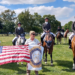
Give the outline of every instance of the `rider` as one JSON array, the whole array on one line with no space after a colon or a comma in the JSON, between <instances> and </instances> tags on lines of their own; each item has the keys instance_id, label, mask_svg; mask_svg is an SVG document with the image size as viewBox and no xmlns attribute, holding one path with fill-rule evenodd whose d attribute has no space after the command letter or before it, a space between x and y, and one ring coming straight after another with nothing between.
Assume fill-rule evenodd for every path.
<instances>
[{"instance_id":1,"label":"rider","mask_svg":"<svg viewBox=\"0 0 75 75\"><path fill-rule=\"evenodd\" d=\"M43 39L46 33L49 33L53 35L53 39L55 40L55 36L51 31L50 33L51 27L51 26L49 22L48 23L48 18L46 16L45 20L45 24L44 22L42 26L43 30L43 34L41 36L41 41L43 46Z\"/></svg>"},{"instance_id":2,"label":"rider","mask_svg":"<svg viewBox=\"0 0 75 75\"><path fill-rule=\"evenodd\" d=\"M75 34L75 20L72 25L72 31L73 31L71 35L69 37L69 48L71 48L71 41Z\"/></svg>"},{"instance_id":3,"label":"rider","mask_svg":"<svg viewBox=\"0 0 75 75\"><path fill-rule=\"evenodd\" d=\"M56 35L56 37L59 31L61 34L61 28L58 26L57 32Z\"/></svg>"},{"instance_id":4,"label":"rider","mask_svg":"<svg viewBox=\"0 0 75 75\"><path fill-rule=\"evenodd\" d=\"M25 36L23 28L21 27L21 23L19 21L17 25L19 26L15 29L15 32L16 36L15 37L12 41L13 45L15 45L15 43L19 35L21 35L23 33Z\"/></svg>"},{"instance_id":5,"label":"rider","mask_svg":"<svg viewBox=\"0 0 75 75\"><path fill-rule=\"evenodd\" d=\"M64 38L64 26L61 31L62 31L62 35Z\"/></svg>"}]
</instances>

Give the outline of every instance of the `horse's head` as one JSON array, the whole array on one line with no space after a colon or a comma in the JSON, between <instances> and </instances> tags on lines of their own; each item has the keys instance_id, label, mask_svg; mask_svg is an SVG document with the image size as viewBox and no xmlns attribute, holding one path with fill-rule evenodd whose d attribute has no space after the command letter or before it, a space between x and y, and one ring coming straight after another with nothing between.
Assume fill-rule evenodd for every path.
<instances>
[{"instance_id":1,"label":"horse's head","mask_svg":"<svg viewBox=\"0 0 75 75\"><path fill-rule=\"evenodd\" d=\"M69 29L68 30L67 28L66 33L69 33Z\"/></svg>"},{"instance_id":2,"label":"horse's head","mask_svg":"<svg viewBox=\"0 0 75 75\"><path fill-rule=\"evenodd\" d=\"M57 37L57 38L61 38L61 32L58 32Z\"/></svg>"},{"instance_id":3,"label":"horse's head","mask_svg":"<svg viewBox=\"0 0 75 75\"><path fill-rule=\"evenodd\" d=\"M23 45L25 41L25 38L20 36L17 38L16 45Z\"/></svg>"},{"instance_id":4,"label":"horse's head","mask_svg":"<svg viewBox=\"0 0 75 75\"><path fill-rule=\"evenodd\" d=\"M52 35L48 33L48 34L45 35L45 39L44 40L46 44L47 48L50 48L53 41L53 39Z\"/></svg>"}]
</instances>

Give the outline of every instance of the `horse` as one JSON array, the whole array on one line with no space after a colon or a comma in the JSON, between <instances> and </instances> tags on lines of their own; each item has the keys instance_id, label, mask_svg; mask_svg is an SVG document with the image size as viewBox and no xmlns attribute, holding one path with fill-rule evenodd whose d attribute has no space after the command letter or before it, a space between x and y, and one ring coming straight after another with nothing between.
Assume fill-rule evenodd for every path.
<instances>
[{"instance_id":1,"label":"horse","mask_svg":"<svg viewBox=\"0 0 75 75\"><path fill-rule=\"evenodd\" d=\"M73 66L73 70L75 70L75 35L72 39L71 43L71 47L73 52L73 63L74 61Z\"/></svg>"},{"instance_id":2,"label":"horse","mask_svg":"<svg viewBox=\"0 0 75 75\"><path fill-rule=\"evenodd\" d=\"M24 45L26 40L25 37L18 36L16 43L16 45ZM19 63L20 62L17 62L17 66ZM23 62L20 63L23 65Z\"/></svg>"},{"instance_id":3,"label":"horse","mask_svg":"<svg viewBox=\"0 0 75 75\"><path fill-rule=\"evenodd\" d=\"M67 43L67 35L69 32L69 30L67 29L64 34L64 42L66 40Z\"/></svg>"},{"instance_id":4,"label":"horse","mask_svg":"<svg viewBox=\"0 0 75 75\"><path fill-rule=\"evenodd\" d=\"M56 36L57 40L57 45L59 40L60 44L61 44L61 40L62 36L61 37L61 32L58 32Z\"/></svg>"},{"instance_id":5,"label":"horse","mask_svg":"<svg viewBox=\"0 0 75 75\"><path fill-rule=\"evenodd\" d=\"M54 42L53 39L53 38L51 34L47 33L45 36L45 38L43 42L44 51L43 55L43 59L45 62L46 65L47 63L47 51L49 55L50 53L51 61L51 67L53 64L52 55ZM52 41L50 45L48 47L47 45L46 41L47 43L50 37L52 39L49 41ZM45 54L45 61L44 58L44 52Z\"/></svg>"}]
</instances>

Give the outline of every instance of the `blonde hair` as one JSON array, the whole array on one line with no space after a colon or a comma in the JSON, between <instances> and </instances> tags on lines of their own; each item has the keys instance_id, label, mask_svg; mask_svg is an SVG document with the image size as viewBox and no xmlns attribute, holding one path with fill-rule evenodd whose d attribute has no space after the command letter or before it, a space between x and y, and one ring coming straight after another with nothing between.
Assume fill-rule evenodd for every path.
<instances>
[{"instance_id":1,"label":"blonde hair","mask_svg":"<svg viewBox=\"0 0 75 75\"><path fill-rule=\"evenodd\" d=\"M35 31L30 31L30 35L34 33L35 35Z\"/></svg>"}]
</instances>

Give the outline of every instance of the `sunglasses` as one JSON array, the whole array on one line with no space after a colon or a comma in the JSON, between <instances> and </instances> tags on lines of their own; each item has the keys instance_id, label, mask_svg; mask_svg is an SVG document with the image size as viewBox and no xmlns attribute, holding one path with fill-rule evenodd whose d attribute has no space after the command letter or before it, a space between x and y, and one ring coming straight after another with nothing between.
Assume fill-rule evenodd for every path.
<instances>
[{"instance_id":1,"label":"sunglasses","mask_svg":"<svg viewBox=\"0 0 75 75\"><path fill-rule=\"evenodd\" d=\"M34 35L36 34L31 34Z\"/></svg>"}]
</instances>

